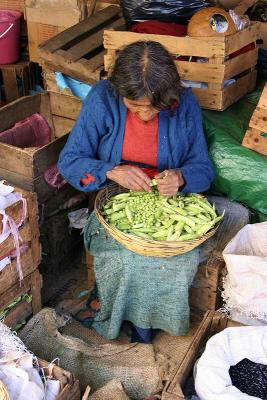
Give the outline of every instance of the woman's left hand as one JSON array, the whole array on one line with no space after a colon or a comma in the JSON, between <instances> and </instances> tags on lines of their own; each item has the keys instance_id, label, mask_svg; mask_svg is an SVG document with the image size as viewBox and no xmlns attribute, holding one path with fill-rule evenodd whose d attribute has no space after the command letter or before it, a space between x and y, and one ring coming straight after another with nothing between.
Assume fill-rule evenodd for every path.
<instances>
[{"instance_id":1,"label":"woman's left hand","mask_svg":"<svg viewBox=\"0 0 267 400\"><path fill-rule=\"evenodd\" d=\"M181 171L177 170L166 170L156 175L155 178L157 182L157 186L160 194L166 196L171 196L176 195L180 187L181 187L185 184Z\"/></svg>"}]
</instances>

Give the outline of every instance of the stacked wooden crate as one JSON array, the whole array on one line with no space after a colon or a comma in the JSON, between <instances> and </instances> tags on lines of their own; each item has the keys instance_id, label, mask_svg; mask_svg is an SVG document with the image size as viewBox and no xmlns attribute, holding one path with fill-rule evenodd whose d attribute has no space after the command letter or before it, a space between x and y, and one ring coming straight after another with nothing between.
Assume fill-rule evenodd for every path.
<instances>
[{"instance_id":1,"label":"stacked wooden crate","mask_svg":"<svg viewBox=\"0 0 267 400\"><path fill-rule=\"evenodd\" d=\"M41 260L39 236L38 217L38 207L36 195L32 193L16 188L16 192L20 193L26 202L27 208L26 218L19 229L21 252L21 266L24 279L20 281L18 270L18 261L17 257L12 258L12 262L3 269L0 273L0 309L2 313L7 307L9 310L5 316L5 323L9 326L13 328L41 309L41 278L38 268ZM21 200L6 208L5 212L18 225L22 218L23 212L23 201ZM0 250L0 261L15 251L14 239L11 234L1 243ZM0 232L2 232L3 226L3 217L0 215ZM17 305L11 308L12 303Z\"/></svg>"},{"instance_id":2,"label":"stacked wooden crate","mask_svg":"<svg viewBox=\"0 0 267 400\"><path fill-rule=\"evenodd\" d=\"M39 209L41 230L42 232L41 239L45 252L43 259L43 264L48 265L57 270L61 264L62 259L68 254L70 259L73 252L73 248L77 243L77 235L70 235L67 222L68 218L65 210L64 218L60 218L61 224L58 226L58 219L57 215L66 203L70 202L76 196L77 203L82 201L83 197L74 188L67 184L60 188L54 187L48 184L44 177L44 172L48 169L56 165L60 152L63 148L66 142L68 135L58 138L54 138L54 128L51 110L51 105L53 94L45 92L40 94L19 99L5 106L0 109L0 132L10 128L20 121L36 113L40 113L47 121L52 131L52 140L47 144L38 148L34 147L24 148L17 147L6 143L0 143L0 176L15 185L30 192L36 192ZM54 230L49 228L55 225L60 232L60 240L65 250L58 253L57 248L54 244L55 235ZM79 243L83 237L79 235ZM48 230L44 228L48 226Z\"/></svg>"},{"instance_id":3,"label":"stacked wooden crate","mask_svg":"<svg viewBox=\"0 0 267 400\"><path fill-rule=\"evenodd\" d=\"M182 80L200 82L208 85L205 87L192 89L202 107L221 111L240 99L244 95L255 87L256 80L257 48L256 41L259 36L259 23L252 23L249 27L232 35L224 37L176 37L151 34L142 34L131 32L118 32L110 30L105 30L104 35L104 46L107 51L105 58L105 69L109 74L112 71L118 50L123 47L134 42L142 40L148 41L150 40L159 42L168 49L175 59L175 63L180 76ZM236 80L230 85L225 87L225 81L231 79ZM178 61L181 56L189 57L189 61ZM252 46L245 52L241 51L244 47L250 45ZM197 62L191 61L192 57L196 59L201 58L201 62Z\"/></svg>"},{"instance_id":4,"label":"stacked wooden crate","mask_svg":"<svg viewBox=\"0 0 267 400\"><path fill-rule=\"evenodd\" d=\"M255 110L249 123L249 126L243 139L242 145L263 155L267 156L267 83L264 88L258 104Z\"/></svg>"},{"instance_id":5,"label":"stacked wooden crate","mask_svg":"<svg viewBox=\"0 0 267 400\"><path fill-rule=\"evenodd\" d=\"M63 136L70 132L77 119L81 109L82 105L82 101L77 97L73 95L70 89L66 89L63 91L61 91L57 84L54 70L44 69L43 72L44 85L46 90L50 93L50 99L51 109L56 138Z\"/></svg>"},{"instance_id":6,"label":"stacked wooden crate","mask_svg":"<svg viewBox=\"0 0 267 400\"><path fill-rule=\"evenodd\" d=\"M125 29L124 21L121 17L120 9L116 6L109 6L90 17L59 34L40 46L40 55L42 67L46 70L59 71L73 78L89 84L93 84L101 78L104 67L104 56L105 52L103 46L103 35L104 29Z\"/></svg>"},{"instance_id":7,"label":"stacked wooden crate","mask_svg":"<svg viewBox=\"0 0 267 400\"><path fill-rule=\"evenodd\" d=\"M25 0L25 17L27 21L27 25L29 44L29 48L30 60L36 62L40 62L38 46L42 43L66 29L87 17L87 0L60 0L56 1L42 0Z\"/></svg>"}]
</instances>

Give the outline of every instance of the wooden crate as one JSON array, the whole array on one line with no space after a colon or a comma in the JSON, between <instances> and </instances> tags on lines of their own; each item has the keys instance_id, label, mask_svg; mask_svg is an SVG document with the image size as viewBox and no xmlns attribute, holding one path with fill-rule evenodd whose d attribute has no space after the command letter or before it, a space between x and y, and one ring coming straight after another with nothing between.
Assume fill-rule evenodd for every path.
<instances>
[{"instance_id":1,"label":"wooden crate","mask_svg":"<svg viewBox=\"0 0 267 400\"><path fill-rule=\"evenodd\" d=\"M60 151L63 149L67 139L67 134L66 136L53 140L46 145L36 149L32 148L24 149L3 143L0 143L0 176L14 185L18 186L28 191L37 193L38 205L44 204L52 199L54 208L61 204L62 200L57 196L61 191L71 192L73 196L77 191L67 185L63 188L59 190L48 185L44 179L43 174L46 169L57 163ZM52 130L52 137L54 137L54 128L52 118L50 99L50 94L45 92L40 94L19 99L5 106L0 109L0 132L12 127L16 123L24 119L35 113L39 113L46 119Z\"/></svg>"},{"instance_id":2,"label":"wooden crate","mask_svg":"<svg viewBox=\"0 0 267 400\"><path fill-rule=\"evenodd\" d=\"M222 259L214 258L212 262L205 263L199 265L197 274L196 274L193 285L189 290L189 301L191 313L191 319L196 322L201 320L205 314L207 310L215 311L220 307L222 302L221 293L221 287L223 271L225 263Z\"/></svg>"},{"instance_id":3,"label":"wooden crate","mask_svg":"<svg viewBox=\"0 0 267 400\"><path fill-rule=\"evenodd\" d=\"M199 357L200 351L210 337L228 327L240 326L241 324L227 319L226 315L218 312L208 311L205 315L195 334L193 339L180 365L173 375L170 381L166 384L162 394L162 400L186 400L183 391L183 386L190 375L197 359Z\"/></svg>"},{"instance_id":4,"label":"wooden crate","mask_svg":"<svg viewBox=\"0 0 267 400\"><path fill-rule=\"evenodd\" d=\"M21 263L23 275L25 278L35 271L39 266L41 259L41 252L39 238L38 215L38 207L36 194L23 191L21 189L15 188L16 192L21 193L27 203L27 215L23 225L19 228L19 232L21 239L21 244L28 244L28 249L21 255ZM0 295L6 292L11 287L12 287L18 283L19 279L17 268L17 260L16 258L12 260L11 264L6 266L0 273ZM19 223L22 215L23 204L21 200L6 208L6 214L12 218L17 223ZM1 243L0 250L0 260L4 259L14 248L14 244L12 234L7 239ZM0 216L0 232L2 232L2 216Z\"/></svg>"},{"instance_id":5,"label":"wooden crate","mask_svg":"<svg viewBox=\"0 0 267 400\"><path fill-rule=\"evenodd\" d=\"M56 400L80 400L80 394L79 381L74 378L73 374L61 368L60 367L38 358L38 363L40 367L44 369L45 376L51 376L56 380L60 381L61 390L60 394L56 398Z\"/></svg>"},{"instance_id":6,"label":"wooden crate","mask_svg":"<svg viewBox=\"0 0 267 400\"><path fill-rule=\"evenodd\" d=\"M14 285L7 290L3 292L1 290L0 299L0 310L4 309L20 296L27 294L32 297L31 302L23 301L19 303L13 308L10 311L5 318L5 324L11 328L15 328L18 324L26 320L31 316L37 313L41 310L41 276L37 268L36 270L29 275L20 283L19 281Z\"/></svg>"},{"instance_id":7,"label":"wooden crate","mask_svg":"<svg viewBox=\"0 0 267 400\"><path fill-rule=\"evenodd\" d=\"M4 89L4 99L6 102L10 102L20 97L24 96L29 95L29 91L34 88L35 83L34 78L33 63L26 61L21 61L15 64L3 65L0 66Z\"/></svg>"},{"instance_id":8,"label":"wooden crate","mask_svg":"<svg viewBox=\"0 0 267 400\"><path fill-rule=\"evenodd\" d=\"M87 0L73 0L69 1L59 0L55 2L40 0L25 0L25 17L27 21L27 27L29 43L29 50L30 60L38 63L40 62L39 45L44 42L53 37L59 33L81 21L87 16Z\"/></svg>"},{"instance_id":9,"label":"wooden crate","mask_svg":"<svg viewBox=\"0 0 267 400\"><path fill-rule=\"evenodd\" d=\"M110 6L83 21L64 31L40 46L41 65L46 69L62 72L74 78L90 84L94 83L100 79L103 68L104 61L103 34L104 29L119 29L124 25L124 21L120 16L120 9L116 6Z\"/></svg>"},{"instance_id":10,"label":"wooden crate","mask_svg":"<svg viewBox=\"0 0 267 400\"><path fill-rule=\"evenodd\" d=\"M82 105L82 101L77 97L73 95L70 89L65 89L62 92L56 83L55 72L50 70L44 69L42 74L44 82L45 89L50 92L51 105L51 109L55 132L55 137L61 137L70 132L76 121L78 117L81 110Z\"/></svg>"},{"instance_id":11,"label":"wooden crate","mask_svg":"<svg viewBox=\"0 0 267 400\"><path fill-rule=\"evenodd\" d=\"M200 265L194 280L194 287L189 290L189 301L192 321L196 322L200 321L208 310L215 311L219 307L221 300L220 283L222 275L222 271L224 266L224 261L215 259L212 263ZM93 256L86 250L86 260L88 279L88 289L90 293L94 288L95 283L94 262Z\"/></svg>"},{"instance_id":12,"label":"wooden crate","mask_svg":"<svg viewBox=\"0 0 267 400\"><path fill-rule=\"evenodd\" d=\"M245 53L229 59L228 56L248 45L252 43L256 44L256 41L259 36L259 23L252 23L249 27L233 35L224 37L207 37L203 38L187 37L177 37L149 34L142 34L130 32L118 32L110 30L104 30L104 46L107 51L105 58L105 70L109 73L112 71L116 56L116 52L122 47L137 41L144 40L146 41L151 40L159 42L176 58L175 62L181 79L207 83L208 88L193 88L193 91L202 107L217 110L224 110L254 88L256 81L256 75L255 66L257 63L257 56L258 52L257 47ZM202 62L178 61L177 56L200 57L205 58L207 62ZM224 81L235 77L239 76L236 82L227 87L224 87Z\"/></svg>"},{"instance_id":13,"label":"wooden crate","mask_svg":"<svg viewBox=\"0 0 267 400\"><path fill-rule=\"evenodd\" d=\"M5 10L14 10L19 11L22 13L24 13L25 0L0 0L0 9Z\"/></svg>"},{"instance_id":14,"label":"wooden crate","mask_svg":"<svg viewBox=\"0 0 267 400\"><path fill-rule=\"evenodd\" d=\"M98 0L89 0L87 3L87 10L88 17L94 14L111 5L115 5L118 7L120 7L120 1L118 0L102 0L104 1Z\"/></svg>"},{"instance_id":15,"label":"wooden crate","mask_svg":"<svg viewBox=\"0 0 267 400\"><path fill-rule=\"evenodd\" d=\"M258 104L255 110L249 123L249 127L243 139L242 144L243 146L262 154L267 156L267 83L264 88Z\"/></svg>"}]
</instances>

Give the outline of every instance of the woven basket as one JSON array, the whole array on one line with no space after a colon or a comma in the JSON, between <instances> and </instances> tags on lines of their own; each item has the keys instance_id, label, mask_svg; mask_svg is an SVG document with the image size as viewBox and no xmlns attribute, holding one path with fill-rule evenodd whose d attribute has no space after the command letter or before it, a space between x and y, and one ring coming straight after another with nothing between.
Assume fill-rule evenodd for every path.
<instances>
[{"instance_id":1,"label":"woven basket","mask_svg":"<svg viewBox=\"0 0 267 400\"><path fill-rule=\"evenodd\" d=\"M117 194L128 191L125 188L121 187L114 183L112 183L100 191L96 197L95 204L95 211L97 218L113 238L130 250L141 255L157 257L170 257L185 253L197 247L214 235L218 227L218 224L207 233L200 238L181 242L175 241L159 241L141 238L127 234L108 224L102 216L101 212L105 204L109 201L111 197Z\"/></svg>"},{"instance_id":2,"label":"woven basket","mask_svg":"<svg viewBox=\"0 0 267 400\"><path fill-rule=\"evenodd\" d=\"M2 381L0 381L0 400L10 400L10 397L5 385L4 385Z\"/></svg>"}]
</instances>

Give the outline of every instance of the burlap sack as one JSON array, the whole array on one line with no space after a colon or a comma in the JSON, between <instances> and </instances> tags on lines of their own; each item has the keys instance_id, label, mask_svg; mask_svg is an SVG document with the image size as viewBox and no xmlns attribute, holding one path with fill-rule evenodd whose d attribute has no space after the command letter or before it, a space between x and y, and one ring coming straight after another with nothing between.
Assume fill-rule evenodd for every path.
<instances>
[{"instance_id":1,"label":"burlap sack","mask_svg":"<svg viewBox=\"0 0 267 400\"><path fill-rule=\"evenodd\" d=\"M86 386L90 385L93 392L107 384L110 380L114 379L121 382L130 398L137 399L142 399L159 390L161 386L158 370L152 345L148 345L132 343L128 344L119 344L111 341L104 344L99 344L95 331L88 329L88 336L86 341L73 336L68 336L61 332L66 324L66 316L58 316L53 309L45 308L31 319L24 329L20 333L20 337L28 348L41 358L50 360L59 357L61 367L72 372L80 381L82 390L85 390Z\"/></svg>"}]
</instances>

